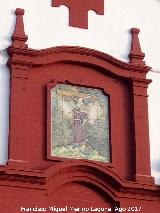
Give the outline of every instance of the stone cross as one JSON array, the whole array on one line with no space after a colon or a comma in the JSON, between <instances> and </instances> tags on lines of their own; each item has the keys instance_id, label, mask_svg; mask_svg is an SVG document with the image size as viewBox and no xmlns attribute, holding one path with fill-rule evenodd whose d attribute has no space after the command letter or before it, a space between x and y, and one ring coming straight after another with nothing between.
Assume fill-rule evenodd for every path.
<instances>
[{"instance_id":1,"label":"stone cross","mask_svg":"<svg viewBox=\"0 0 160 213\"><path fill-rule=\"evenodd\" d=\"M95 11L96 13L100 15L104 15L104 0L52 0L52 6L54 7L58 7L62 5L64 5L68 7L69 9L69 25L75 27L87 29L88 27L88 11L91 10Z\"/></svg>"}]
</instances>

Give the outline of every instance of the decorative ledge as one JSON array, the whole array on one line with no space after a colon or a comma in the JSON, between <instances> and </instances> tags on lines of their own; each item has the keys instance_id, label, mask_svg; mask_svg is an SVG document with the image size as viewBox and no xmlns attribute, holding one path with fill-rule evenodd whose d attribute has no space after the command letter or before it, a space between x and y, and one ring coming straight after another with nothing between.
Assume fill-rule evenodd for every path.
<instances>
[{"instance_id":1,"label":"decorative ledge","mask_svg":"<svg viewBox=\"0 0 160 213\"><path fill-rule=\"evenodd\" d=\"M65 53L72 54L78 54L87 56L91 56L98 59L111 63L113 65L123 69L130 70L147 73L151 68L151 67L145 65L141 65L137 64L127 63L115 58L112 56L108 54L95 50L87 48L74 46L63 46L59 47L55 47L39 50L32 49L28 49L9 47L8 49L8 53L12 58L12 55L20 55L32 57L40 57L52 55L56 55ZM39 64L40 65L41 65L40 61Z\"/></svg>"}]
</instances>

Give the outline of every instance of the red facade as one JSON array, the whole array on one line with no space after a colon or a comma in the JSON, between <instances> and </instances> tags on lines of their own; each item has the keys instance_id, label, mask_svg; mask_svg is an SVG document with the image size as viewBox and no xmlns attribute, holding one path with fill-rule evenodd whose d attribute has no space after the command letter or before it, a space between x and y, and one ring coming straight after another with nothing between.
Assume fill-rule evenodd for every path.
<instances>
[{"instance_id":1,"label":"red facade","mask_svg":"<svg viewBox=\"0 0 160 213\"><path fill-rule=\"evenodd\" d=\"M143 60L144 54L141 50L138 37L139 30L134 28L131 30L132 38L131 52L129 56L130 62L126 63L104 53L95 50L79 47L73 47L65 46L39 50L29 49L26 44L27 38L24 32L23 19L24 10L20 9L16 10L17 19L15 31L12 37L13 43L8 49L10 57L8 64L11 74L10 117L9 146L9 159L6 166L0 166L0 189L1 193L0 197L1 203L0 208L0 212L7 213L13 212L17 213L26 211L31 212L39 208L44 208L45 212L56 212L53 206L64 208L64 212L75 212L71 207L79 208L79 212L91 212L96 208L101 208L112 209L111 212L117 212L119 208L123 208L123 212L137 211L144 213L158 213L157 209L160 208L160 187L154 184L154 180L151 176L150 167L150 158L148 128L148 119L147 88L150 80L146 79L146 74L150 69ZM51 123L47 117L50 111L48 103L49 99L47 89L49 85L55 84L55 82L60 82L67 83L79 86L99 88L109 95L110 103L110 131L111 163L105 163L87 160L69 159L58 159L50 158L47 153L51 143L50 134Z\"/></svg>"}]
</instances>

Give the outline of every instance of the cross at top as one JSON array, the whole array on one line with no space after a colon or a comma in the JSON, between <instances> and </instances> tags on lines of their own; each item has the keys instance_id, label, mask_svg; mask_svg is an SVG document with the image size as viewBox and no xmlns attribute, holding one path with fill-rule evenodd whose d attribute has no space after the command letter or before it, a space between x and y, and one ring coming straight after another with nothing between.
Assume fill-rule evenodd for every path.
<instances>
[{"instance_id":1,"label":"cross at top","mask_svg":"<svg viewBox=\"0 0 160 213\"><path fill-rule=\"evenodd\" d=\"M96 13L100 15L104 15L104 0L52 0L52 6L54 7L58 7L62 5L64 5L68 7L69 9L69 25L72 26L76 27L83 28L87 29L88 27L88 11L91 10L95 11Z\"/></svg>"}]
</instances>

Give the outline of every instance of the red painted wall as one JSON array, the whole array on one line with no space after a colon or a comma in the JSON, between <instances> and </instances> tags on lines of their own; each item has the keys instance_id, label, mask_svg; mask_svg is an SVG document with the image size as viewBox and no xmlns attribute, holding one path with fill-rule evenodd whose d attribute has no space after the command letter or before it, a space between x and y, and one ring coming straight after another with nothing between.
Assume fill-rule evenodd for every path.
<instances>
[{"instance_id":1,"label":"red painted wall","mask_svg":"<svg viewBox=\"0 0 160 213\"><path fill-rule=\"evenodd\" d=\"M150 69L143 61L144 55L141 51L138 36L139 31L136 29L132 29L132 45L130 57L130 63L123 62L109 55L91 49L76 47L58 47L42 50L29 49L25 43L27 38L24 33L23 18L24 11L19 9L16 12L18 17L11 47L7 50L10 56L8 63L11 73L10 117L9 146L9 159L6 166L0 166L0 198L1 202L0 207L0 211L6 213L14 212L16 213L21 212L21 207L26 208L31 208L30 212L34 212L32 208L46 208L46 212L50 212L49 207L55 205L61 207L65 205L69 206L85 208L97 207L112 208L112 212L118 212L117 208L126 208L125 212L130 212L132 206L136 211L136 207L143 213L155 213L160 206L160 190L159 186L155 185L150 173L149 143L148 130L148 122L147 87L151 80L146 80L146 74ZM49 159L47 151L50 141L48 134L48 130L51 126L47 118L49 110L47 86L56 82L60 82L77 85L102 89L105 93L109 95L110 103L110 133L111 163L103 163L86 160L68 159Z\"/></svg>"}]
</instances>

